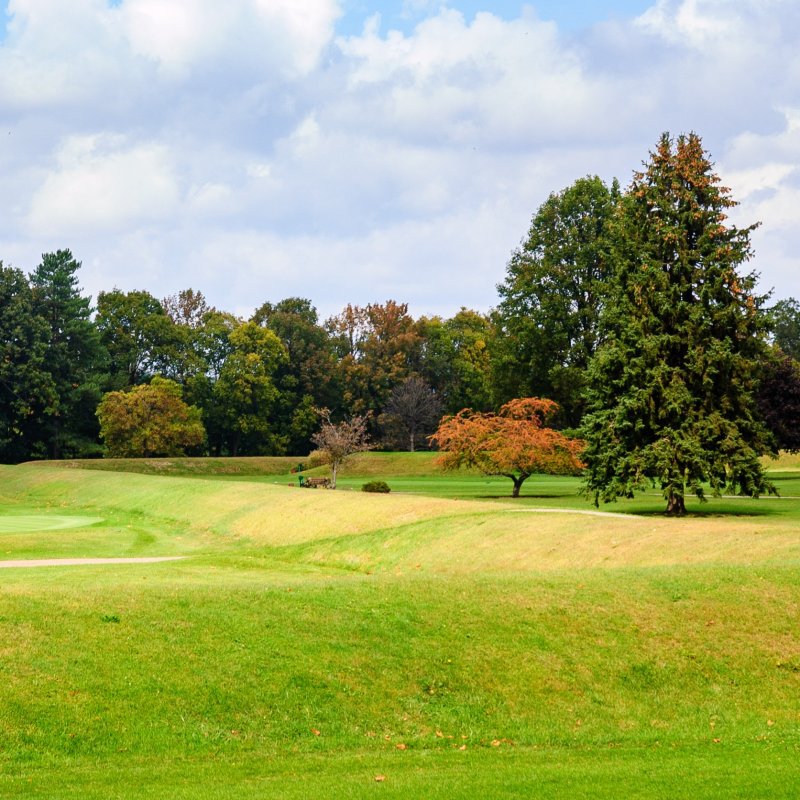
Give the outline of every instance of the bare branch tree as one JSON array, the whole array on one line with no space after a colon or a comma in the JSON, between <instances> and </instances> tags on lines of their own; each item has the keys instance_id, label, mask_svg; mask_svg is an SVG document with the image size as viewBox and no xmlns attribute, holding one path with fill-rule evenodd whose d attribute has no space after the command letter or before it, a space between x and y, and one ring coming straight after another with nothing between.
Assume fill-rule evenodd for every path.
<instances>
[{"instance_id":1,"label":"bare branch tree","mask_svg":"<svg viewBox=\"0 0 800 800\"><path fill-rule=\"evenodd\" d=\"M311 439L318 449L325 462L330 465L332 474L331 488L335 489L338 469L347 458L354 453L366 451L372 448L367 432L367 416L355 416L337 424L331 423L330 412L327 408L316 410L322 420L322 426L320 431L312 435Z\"/></svg>"},{"instance_id":2,"label":"bare branch tree","mask_svg":"<svg viewBox=\"0 0 800 800\"><path fill-rule=\"evenodd\" d=\"M442 411L442 404L437 394L426 381L417 376L412 376L394 388L385 410L385 414L396 421L405 431L411 452L414 452L418 435L434 430L441 417Z\"/></svg>"}]
</instances>

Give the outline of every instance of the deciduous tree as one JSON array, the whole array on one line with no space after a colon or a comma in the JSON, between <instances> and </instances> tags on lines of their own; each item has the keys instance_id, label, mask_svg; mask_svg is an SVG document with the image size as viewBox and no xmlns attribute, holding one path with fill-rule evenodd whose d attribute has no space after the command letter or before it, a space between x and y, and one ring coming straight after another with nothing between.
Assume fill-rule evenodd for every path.
<instances>
[{"instance_id":1,"label":"deciduous tree","mask_svg":"<svg viewBox=\"0 0 800 800\"><path fill-rule=\"evenodd\" d=\"M173 372L171 359L182 344L180 334L162 305L154 296L145 291L123 292L117 288L107 292L99 292L96 322L102 340L110 355L112 385L118 387L131 386L144 381L155 374L169 374Z\"/></svg>"},{"instance_id":2,"label":"deciduous tree","mask_svg":"<svg viewBox=\"0 0 800 800\"><path fill-rule=\"evenodd\" d=\"M419 438L435 428L441 416L442 410L441 400L427 382L418 376L411 376L394 388L391 394L383 416L383 425L394 423L401 430L410 451L414 453Z\"/></svg>"},{"instance_id":3,"label":"deciduous tree","mask_svg":"<svg viewBox=\"0 0 800 800\"><path fill-rule=\"evenodd\" d=\"M583 411L582 391L585 381L585 371L599 341L599 317L603 303L604 285L609 272L608 249L608 225L620 196L616 181L609 188L597 176L582 178L560 192L551 194L533 217L527 237L510 258L505 281L497 287L501 298L493 318L498 331L493 350L493 364L498 395L505 399L526 394L543 395L558 400L569 425L577 425Z\"/></svg>"},{"instance_id":4,"label":"deciduous tree","mask_svg":"<svg viewBox=\"0 0 800 800\"><path fill-rule=\"evenodd\" d=\"M187 405L181 398L181 387L173 381L156 376L151 383L136 386L127 391L115 391L106 393L96 410L102 435L109 457L151 457L184 455L187 448L197 447L205 441L205 434L199 409Z\"/></svg>"},{"instance_id":5,"label":"deciduous tree","mask_svg":"<svg viewBox=\"0 0 800 800\"><path fill-rule=\"evenodd\" d=\"M727 210L735 204L713 171L713 166L696 133L673 139L664 133L643 172L636 174L624 199L614 235L614 270L601 321L601 335L605 338L589 369L589 410L582 429L586 441L587 489L596 502L631 496L650 481L662 488L669 514L684 514L687 491L703 498L706 483L716 495L726 488L754 497L770 489L758 457L769 449L769 436L754 407L759 363L765 352L766 321L754 292L756 276L739 272L751 255L750 234L754 226L741 229L725 224Z\"/></svg>"},{"instance_id":6,"label":"deciduous tree","mask_svg":"<svg viewBox=\"0 0 800 800\"><path fill-rule=\"evenodd\" d=\"M757 395L758 407L768 428L774 437L777 448L791 452L800 452L800 363L776 348L769 359L764 362L761 378Z\"/></svg>"},{"instance_id":7,"label":"deciduous tree","mask_svg":"<svg viewBox=\"0 0 800 800\"><path fill-rule=\"evenodd\" d=\"M498 414L476 412L466 409L444 419L431 439L442 452L437 462L447 470L465 467L476 468L487 475L508 477L513 483L512 497L518 497L523 482L535 473L558 474L578 474L582 467L580 456L582 445L580 441L569 438L544 425L559 409L553 400L534 398L522 398L510 401L502 406Z\"/></svg>"},{"instance_id":8,"label":"deciduous tree","mask_svg":"<svg viewBox=\"0 0 800 800\"><path fill-rule=\"evenodd\" d=\"M310 435L317 428L318 420L313 407L341 408L341 393L332 344L325 330L319 323L317 312L308 299L293 297L274 303L264 303L253 315L252 320L274 332L285 346L289 358L277 368L275 379L280 395L275 411L275 424L281 435L286 438L288 451L295 455L308 454L310 447Z\"/></svg>"},{"instance_id":9,"label":"deciduous tree","mask_svg":"<svg viewBox=\"0 0 800 800\"><path fill-rule=\"evenodd\" d=\"M312 435L312 439L325 463L330 465L332 475L331 488L336 488L338 470L347 458L354 453L361 452L371 449L367 427L367 416L356 415L339 423L333 423L328 409L318 409L318 413L321 418L321 429L316 433Z\"/></svg>"},{"instance_id":10,"label":"deciduous tree","mask_svg":"<svg viewBox=\"0 0 800 800\"><path fill-rule=\"evenodd\" d=\"M244 451L248 454L283 454L286 442L280 439L272 423L272 413L280 393L274 382L275 371L288 359L285 348L276 335L252 322L247 322L233 329L229 338L232 349L221 368L220 375L213 387L213 397L221 442L215 446L219 450L224 446L234 457Z\"/></svg>"},{"instance_id":11,"label":"deciduous tree","mask_svg":"<svg viewBox=\"0 0 800 800\"><path fill-rule=\"evenodd\" d=\"M771 318L771 324L774 342L786 355L800 361L800 303L792 297L778 302L769 310Z\"/></svg>"}]
</instances>

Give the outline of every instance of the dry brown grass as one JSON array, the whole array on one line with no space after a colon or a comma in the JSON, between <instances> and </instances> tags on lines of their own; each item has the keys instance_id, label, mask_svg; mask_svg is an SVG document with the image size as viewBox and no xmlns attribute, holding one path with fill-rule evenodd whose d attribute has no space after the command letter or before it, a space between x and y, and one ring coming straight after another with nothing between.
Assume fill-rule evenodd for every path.
<instances>
[{"instance_id":1,"label":"dry brown grass","mask_svg":"<svg viewBox=\"0 0 800 800\"><path fill-rule=\"evenodd\" d=\"M800 536L792 516L730 516L671 519L659 517L515 510L490 502L291 488L244 482L219 482L71 470L18 467L3 469L5 492L21 493L50 505L141 514L156 522L172 520L195 531L212 550L234 537L245 548L306 548L301 560L360 568L456 572L554 570L582 568L706 564L788 563L800 559Z\"/></svg>"}]
</instances>

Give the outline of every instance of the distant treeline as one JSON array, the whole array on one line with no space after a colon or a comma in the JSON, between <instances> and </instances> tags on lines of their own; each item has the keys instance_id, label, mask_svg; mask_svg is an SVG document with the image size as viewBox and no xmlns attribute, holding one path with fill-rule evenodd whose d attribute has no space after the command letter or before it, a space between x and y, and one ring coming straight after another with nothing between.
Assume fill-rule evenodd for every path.
<instances>
[{"instance_id":1,"label":"distant treeline","mask_svg":"<svg viewBox=\"0 0 800 800\"><path fill-rule=\"evenodd\" d=\"M587 407L587 369L615 328L600 320L609 307L615 267L625 255L627 233L618 222L626 193L591 176L551 195L533 217L526 239L511 255L494 310L487 314L465 308L449 318L410 315L406 304L392 300L345 308L337 315L321 321L310 299L293 297L262 304L248 320L210 306L202 292L190 288L160 300L146 291L101 291L94 306L78 285L80 264L68 249L46 254L30 275L0 262L0 460L6 463L38 458L92 457L104 453L96 410L105 394L151 383L156 375L179 385L184 403L197 409L206 435L201 443L188 449L191 455L306 455L319 424L318 408L328 409L332 419L368 414L372 439L388 449L423 447L442 416L467 408L488 412L517 397L548 397L561 406L558 428L577 429ZM797 377L800 352L800 304L790 299L766 308L766 298L752 298L752 306L765 324L753 328L774 349L762 376L761 414L784 446L792 446L784 412L775 401Z\"/></svg>"}]
</instances>

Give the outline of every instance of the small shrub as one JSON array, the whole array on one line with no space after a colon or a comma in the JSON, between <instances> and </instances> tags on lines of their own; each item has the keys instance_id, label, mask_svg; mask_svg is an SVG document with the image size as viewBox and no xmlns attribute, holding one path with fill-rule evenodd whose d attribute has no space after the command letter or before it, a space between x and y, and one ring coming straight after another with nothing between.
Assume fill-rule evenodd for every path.
<instances>
[{"instance_id":1,"label":"small shrub","mask_svg":"<svg viewBox=\"0 0 800 800\"><path fill-rule=\"evenodd\" d=\"M362 491L374 493L389 493L391 490L387 483L383 481L371 481L362 485Z\"/></svg>"}]
</instances>

